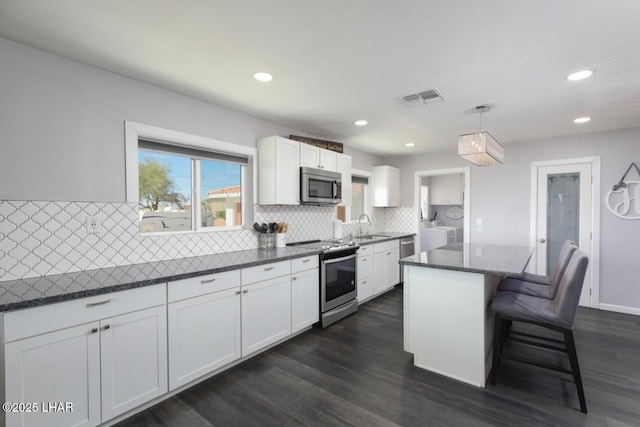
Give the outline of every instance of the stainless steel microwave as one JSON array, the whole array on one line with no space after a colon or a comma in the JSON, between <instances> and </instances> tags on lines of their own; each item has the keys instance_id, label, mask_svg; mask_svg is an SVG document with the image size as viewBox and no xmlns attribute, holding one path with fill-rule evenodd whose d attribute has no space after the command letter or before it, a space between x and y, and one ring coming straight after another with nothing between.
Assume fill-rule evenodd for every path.
<instances>
[{"instance_id":1,"label":"stainless steel microwave","mask_svg":"<svg viewBox=\"0 0 640 427\"><path fill-rule=\"evenodd\" d=\"M311 204L315 205L330 204L337 204L341 203L342 190L341 173L306 167L300 167L300 200L301 204Z\"/></svg>"}]
</instances>

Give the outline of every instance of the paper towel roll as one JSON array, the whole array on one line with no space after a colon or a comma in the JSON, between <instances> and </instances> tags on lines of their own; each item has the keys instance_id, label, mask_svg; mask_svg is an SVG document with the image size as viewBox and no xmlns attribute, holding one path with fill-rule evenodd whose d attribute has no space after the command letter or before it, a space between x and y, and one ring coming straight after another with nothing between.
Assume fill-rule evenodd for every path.
<instances>
[{"instance_id":1,"label":"paper towel roll","mask_svg":"<svg viewBox=\"0 0 640 427\"><path fill-rule=\"evenodd\" d=\"M333 223L333 237L334 239L338 239L342 238L342 224L343 224L341 220L334 220Z\"/></svg>"}]
</instances>

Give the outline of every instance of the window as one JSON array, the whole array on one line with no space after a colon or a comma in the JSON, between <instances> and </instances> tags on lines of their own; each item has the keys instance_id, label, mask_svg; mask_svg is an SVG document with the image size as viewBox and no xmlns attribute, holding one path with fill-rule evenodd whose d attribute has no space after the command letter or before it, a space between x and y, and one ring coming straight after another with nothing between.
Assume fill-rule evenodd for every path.
<instances>
[{"instance_id":1,"label":"window","mask_svg":"<svg viewBox=\"0 0 640 427\"><path fill-rule=\"evenodd\" d=\"M364 213L370 217L372 213L371 206L371 189L368 181L371 179L371 174L363 171L357 171L358 175L352 175L351 180L351 206L338 207L338 218L344 222L357 222L359 217Z\"/></svg>"},{"instance_id":2,"label":"window","mask_svg":"<svg viewBox=\"0 0 640 427\"><path fill-rule=\"evenodd\" d=\"M241 228L252 220L252 196L253 159L256 149L132 123L126 123L127 175L127 201L136 201L139 207L140 231L145 233L232 230Z\"/></svg>"}]
</instances>

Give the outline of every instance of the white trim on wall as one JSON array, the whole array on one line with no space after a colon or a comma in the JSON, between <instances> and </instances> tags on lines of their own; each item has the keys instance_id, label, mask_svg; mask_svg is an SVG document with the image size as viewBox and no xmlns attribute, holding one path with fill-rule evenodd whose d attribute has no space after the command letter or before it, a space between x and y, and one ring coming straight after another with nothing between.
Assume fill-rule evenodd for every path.
<instances>
[{"instance_id":1,"label":"white trim on wall","mask_svg":"<svg viewBox=\"0 0 640 427\"><path fill-rule=\"evenodd\" d=\"M592 218L591 243L591 257L590 261L591 279L591 308L608 309L604 307L615 307L605 304L600 304L599 270L600 262L600 197L601 191L600 183L601 179L600 156L593 157L573 158L531 162L531 191L530 214L530 241L533 246L537 239L536 209L537 199L537 183L538 167L545 166L564 165L584 163L590 163L592 167L592 197L591 214Z\"/></svg>"}]
</instances>

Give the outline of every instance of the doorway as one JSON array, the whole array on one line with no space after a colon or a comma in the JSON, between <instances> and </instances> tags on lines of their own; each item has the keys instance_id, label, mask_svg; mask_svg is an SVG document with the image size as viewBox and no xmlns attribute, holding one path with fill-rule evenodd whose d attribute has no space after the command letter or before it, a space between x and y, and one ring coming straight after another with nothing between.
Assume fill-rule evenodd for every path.
<instances>
[{"instance_id":1,"label":"doorway","mask_svg":"<svg viewBox=\"0 0 640 427\"><path fill-rule=\"evenodd\" d=\"M414 206L418 207L415 218L416 246L416 253L422 252L423 242L423 222L439 218L442 220L449 217L455 218L461 222L462 237L455 239L459 243L463 242L468 244L470 236L470 167L457 168L432 170L416 171L414 181ZM449 206L445 209L430 209L423 205L424 198L428 198L433 189L424 189L423 182L433 177L441 178L454 175L461 178L462 199L440 206Z\"/></svg>"},{"instance_id":2,"label":"doorway","mask_svg":"<svg viewBox=\"0 0 640 427\"><path fill-rule=\"evenodd\" d=\"M550 276L555 266L561 246L566 239L575 241L581 251L585 252L589 258L589 268L586 275L580 300L580 306L597 308L599 303L598 267L599 263L599 193L600 163L598 157L584 158L532 163L531 188L531 237L536 249L535 262L530 264L537 274Z\"/></svg>"}]
</instances>

